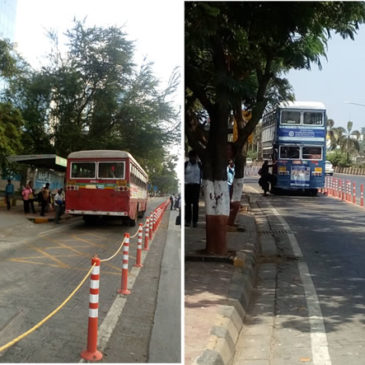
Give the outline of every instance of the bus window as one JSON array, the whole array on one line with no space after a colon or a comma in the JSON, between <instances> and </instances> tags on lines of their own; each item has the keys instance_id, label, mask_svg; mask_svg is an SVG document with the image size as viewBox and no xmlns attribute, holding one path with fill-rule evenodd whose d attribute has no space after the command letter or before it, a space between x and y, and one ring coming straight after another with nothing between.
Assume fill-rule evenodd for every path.
<instances>
[{"instance_id":1,"label":"bus window","mask_svg":"<svg viewBox=\"0 0 365 365\"><path fill-rule=\"evenodd\" d=\"M95 178L95 163L89 162L72 162L71 165L71 178Z\"/></svg>"},{"instance_id":2,"label":"bus window","mask_svg":"<svg viewBox=\"0 0 365 365\"><path fill-rule=\"evenodd\" d=\"M282 111L281 118L281 124L295 125L300 124L300 112L294 111Z\"/></svg>"},{"instance_id":3,"label":"bus window","mask_svg":"<svg viewBox=\"0 0 365 365\"><path fill-rule=\"evenodd\" d=\"M316 160L321 160L322 158L322 148L318 146L312 146L310 147L303 147L302 153L303 159Z\"/></svg>"},{"instance_id":4,"label":"bus window","mask_svg":"<svg viewBox=\"0 0 365 365\"><path fill-rule=\"evenodd\" d=\"M315 112L304 112L304 124L309 125L323 125L323 113Z\"/></svg>"},{"instance_id":5,"label":"bus window","mask_svg":"<svg viewBox=\"0 0 365 365\"><path fill-rule=\"evenodd\" d=\"M111 178L124 179L125 177L124 170L124 162L99 162L98 174L98 178Z\"/></svg>"},{"instance_id":6,"label":"bus window","mask_svg":"<svg viewBox=\"0 0 365 365\"><path fill-rule=\"evenodd\" d=\"M299 147L295 146L280 146L280 158L283 159L299 159L300 155L300 151Z\"/></svg>"}]
</instances>

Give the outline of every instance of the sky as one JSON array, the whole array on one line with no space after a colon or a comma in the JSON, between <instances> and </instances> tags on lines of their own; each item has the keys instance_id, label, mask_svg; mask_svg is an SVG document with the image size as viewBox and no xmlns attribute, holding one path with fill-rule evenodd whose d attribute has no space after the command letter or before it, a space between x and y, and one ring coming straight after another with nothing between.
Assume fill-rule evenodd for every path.
<instances>
[{"instance_id":1,"label":"sky","mask_svg":"<svg viewBox=\"0 0 365 365\"><path fill-rule=\"evenodd\" d=\"M47 36L47 31L51 30L57 32L61 41L66 30L72 28L74 18L81 20L86 19L86 26L120 26L127 35L127 39L135 42L135 63L140 64L144 58L154 63L153 68L154 74L161 82L161 87L165 88L174 68L179 65L182 76L183 70L183 0L61 0L18 0L15 39L18 52L36 69L47 63L45 57L49 52L50 46ZM176 94L176 107L183 106L183 88L182 84ZM182 154L181 150L174 149L174 153ZM178 168L179 174L183 168ZM184 162L180 161L179 166Z\"/></svg>"},{"instance_id":2,"label":"sky","mask_svg":"<svg viewBox=\"0 0 365 365\"><path fill-rule=\"evenodd\" d=\"M365 128L365 24L358 31L353 42L350 38L344 39L336 35L329 39L327 53L327 60L322 58L322 70L320 71L317 65L313 65L311 71L302 70L298 71L290 71L286 76L294 89L296 100L301 101L319 101L324 103L327 109L327 117L334 120L336 127L342 126L346 128L348 121L353 121L353 126L352 130L359 130L361 133L361 128Z\"/></svg>"}]
</instances>

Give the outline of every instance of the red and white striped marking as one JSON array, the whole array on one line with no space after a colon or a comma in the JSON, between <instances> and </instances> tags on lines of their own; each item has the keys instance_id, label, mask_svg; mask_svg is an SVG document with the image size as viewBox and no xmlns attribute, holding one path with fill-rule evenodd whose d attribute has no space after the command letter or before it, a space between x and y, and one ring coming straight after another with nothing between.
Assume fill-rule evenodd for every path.
<instances>
[{"instance_id":1,"label":"red and white striped marking","mask_svg":"<svg viewBox=\"0 0 365 365\"><path fill-rule=\"evenodd\" d=\"M128 268L129 252L130 234L125 232L124 237L123 253L122 264L122 270L121 289L117 291L121 294L127 295L131 293L128 289Z\"/></svg>"},{"instance_id":2,"label":"red and white striped marking","mask_svg":"<svg viewBox=\"0 0 365 365\"><path fill-rule=\"evenodd\" d=\"M364 205L364 186L362 183L360 186L360 206L363 207Z\"/></svg>"},{"instance_id":3,"label":"red and white striped marking","mask_svg":"<svg viewBox=\"0 0 365 365\"><path fill-rule=\"evenodd\" d=\"M144 249L145 251L149 250L148 244L149 242L149 217L146 218L145 229L145 234Z\"/></svg>"},{"instance_id":4,"label":"red and white striped marking","mask_svg":"<svg viewBox=\"0 0 365 365\"><path fill-rule=\"evenodd\" d=\"M96 264L95 265L92 270L90 281L89 309L88 330L87 350L81 353L82 358L90 361L94 361L101 360L103 356L101 352L97 350L98 328L98 315L99 293L100 271L100 259L97 257L92 257L92 265Z\"/></svg>"},{"instance_id":5,"label":"red and white striped marking","mask_svg":"<svg viewBox=\"0 0 365 365\"><path fill-rule=\"evenodd\" d=\"M149 239L152 240L153 228L153 213L151 213L149 219L149 225L150 223L149 230Z\"/></svg>"},{"instance_id":6,"label":"red and white striped marking","mask_svg":"<svg viewBox=\"0 0 365 365\"><path fill-rule=\"evenodd\" d=\"M136 264L133 266L138 267L143 267L142 262L141 264L142 258L142 244L143 230L143 226L141 222L139 225L138 234L137 247Z\"/></svg>"}]
</instances>

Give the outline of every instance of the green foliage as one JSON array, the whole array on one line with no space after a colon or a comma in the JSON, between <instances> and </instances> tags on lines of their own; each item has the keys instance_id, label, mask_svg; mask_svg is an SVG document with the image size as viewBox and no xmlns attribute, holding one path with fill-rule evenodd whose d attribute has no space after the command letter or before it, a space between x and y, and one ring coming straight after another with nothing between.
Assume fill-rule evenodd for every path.
<instances>
[{"instance_id":1,"label":"green foliage","mask_svg":"<svg viewBox=\"0 0 365 365\"><path fill-rule=\"evenodd\" d=\"M242 147L260 119L266 107L275 105L281 101L293 99L292 91L288 82L283 76L290 69L309 69L313 63L321 67L321 57L325 56L327 41L333 31L344 37L353 39L360 25L365 20L365 4L361 2L186 2L185 7L185 43L186 129L189 143L210 165L209 169L214 169L213 175L220 176L224 171L226 160L217 158L216 151L224 149L227 120L232 112L239 121L239 136L236 146L237 151L241 151ZM193 121L196 114L197 99L210 116L210 131L203 147L199 129ZM243 105L252 110L252 119L247 123L239 119Z\"/></svg>"},{"instance_id":2,"label":"green foliage","mask_svg":"<svg viewBox=\"0 0 365 365\"><path fill-rule=\"evenodd\" d=\"M326 158L333 164L333 166L343 167L347 167L351 166L351 161L349 157L346 153L340 151L340 150L336 150L328 153Z\"/></svg>"},{"instance_id":3,"label":"green foliage","mask_svg":"<svg viewBox=\"0 0 365 365\"><path fill-rule=\"evenodd\" d=\"M154 186L158 186L160 192L164 194L172 193L176 193L178 190L178 186L176 172L176 166L177 156L170 156L159 168L152 172L150 176L151 184Z\"/></svg>"},{"instance_id":4,"label":"green foliage","mask_svg":"<svg viewBox=\"0 0 365 365\"><path fill-rule=\"evenodd\" d=\"M91 149L116 149L129 151L150 174L163 170L163 164L168 160L168 149L171 144L180 142L179 112L174 109L171 100L180 81L178 69L174 70L168 86L163 91L151 70L152 65L146 61L138 71L133 63L134 45L120 28L112 27L104 28L96 27L86 28L82 22L75 21L73 28L67 32L68 42L68 52L62 55L58 48L58 40L54 33L48 33L53 45L49 57L49 64L39 72L27 70L10 82L7 99L20 109L25 120L22 138L25 153L55 153L64 157L73 151Z\"/></svg>"},{"instance_id":5,"label":"green foliage","mask_svg":"<svg viewBox=\"0 0 365 365\"><path fill-rule=\"evenodd\" d=\"M350 120L347 124L347 128L346 129L342 128L340 137L338 143L339 141L339 146L342 152L346 154L348 160L350 159L350 155L357 153L360 151L359 139L360 139L360 132L356 130L354 131L352 130L353 124Z\"/></svg>"},{"instance_id":6,"label":"green foliage","mask_svg":"<svg viewBox=\"0 0 365 365\"><path fill-rule=\"evenodd\" d=\"M10 78L18 72L16 56L13 53L13 47L8 41L0 39L0 77L6 78Z\"/></svg>"},{"instance_id":7,"label":"green foliage","mask_svg":"<svg viewBox=\"0 0 365 365\"><path fill-rule=\"evenodd\" d=\"M6 157L10 155L18 153L21 149L21 135L20 131L23 125L23 120L19 110L15 109L11 104L7 103L0 103L0 166L4 166L7 165Z\"/></svg>"},{"instance_id":8,"label":"green foliage","mask_svg":"<svg viewBox=\"0 0 365 365\"><path fill-rule=\"evenodd\" d=\"M51 93L52 85L50 77L43 72L36 72L29 70L22 72L19 76L11 80L9 89L6 94L7 100L15 106L21 111L24 121L23 132L21 137L23 148L21 154L47 153L55 153L54 147L51 142L52 135L50 127L50 122L49 118L51 99Z\"/></svg>"}]
</instances>

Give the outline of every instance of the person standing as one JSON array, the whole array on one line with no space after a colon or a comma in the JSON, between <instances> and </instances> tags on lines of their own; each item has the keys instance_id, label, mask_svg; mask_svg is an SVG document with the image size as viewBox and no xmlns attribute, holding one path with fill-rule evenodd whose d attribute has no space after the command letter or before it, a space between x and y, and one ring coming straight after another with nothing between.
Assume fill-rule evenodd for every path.
<instances>
[{"instance_id":1,"label":"person standing","mask_svg":"<svg viewBox=\"0 0 365 365\"><path fill-rule=\"evenodd\" d=\"M29 180L28 184L31 190L30 194L29 195L29 205L33 214L35 213L34 202L35 198L34 195L34 191L32 186L32 182L30 181Z\"/></svg>"},{"instance_id":2,"label":"person standing","mask_svg":"<svg viewBox=\"0 0 365 365\"><path fill-rule=\"evenodd\" d=\"M57 192L54 198L55 208L56 212L55 219L55 223L58 224L60 218L63 213L64 209L64 199L63 190L61 187Z\"/></svg>"},{"instance_id":3,"label":"person standing","mask_svg":"<svg viewBox=\"0 0 365 365\"><path fill-rule=\"evenodd\" d=\"M42 200L41 201L41 211L40 215L43 216L45 216L45 212L46 208L49 204L50 200L49 183L45 183L47 184L42 188L41 193Z\"/></svg>"},{"instance_id":4,"label":"person standing","mask_svg":"<svg viewBox=\"0 0 365 365\"><path fill-rule=\"evenodd\" d=\"M191 150L188 155L189 159L185 164L185 226L190 227L191 223L193 223L193 227L197 227L198 217L199 204L199 200L201 181L202 169L201 164L198 160L198 157L195 151Z\"/></svg>"},{"instance_id":5,"label":"person standing","mask_svg":"<svg viewBox=\"0 0 365 365\"><path fill-rule=\"evenodd\" d=\"M8 179L8 182L5 189L5 197L8 211L11 207L11 201L13 197L14 193L14 185L12 184L10 179Z\"/></svg>"},{"instance_id":6,"label":"person standing","mask_svg":"<svg viewBox=\"0 0 365 365\"><path fill-rule=\"evenodd\" d=\"M32 192L32 190L28 182L24 188L23 187L22 193L24 209L24 213L27 214L29 213L29 197Z\"/></svg>"},{"instance_id":7,"label":"person standing","mask_svg":"<svg viewBox=\"0 0 365 365\"><path fill-rule=\"evenodd\" d=\"M235 173L235 166L233 160L229 160L229 162L227 168L227 183L228 183L230 199L232 199L233 189L233 184Z\"/></svg>"},{"instance_id":8,"label":"person standing","mask_svg":"<svg viewBox=\"0 0 365 365\"><path fill-rule=\"evenodd\" d=\"M271 182L272 175L269 172L269 167L271 167L274 165L269 165L267 160L265 160L261 168L258 173L261 176L259 180L259 184L262 188L264 192L264 196L267 196L267 194L269 190L269 182Z\"/></svg>"}]
</instances>

